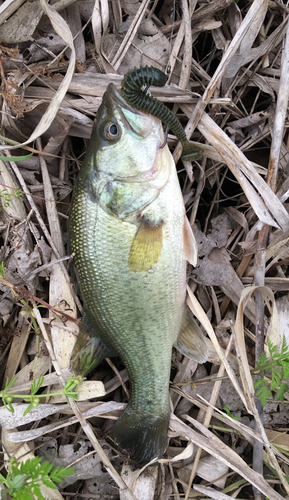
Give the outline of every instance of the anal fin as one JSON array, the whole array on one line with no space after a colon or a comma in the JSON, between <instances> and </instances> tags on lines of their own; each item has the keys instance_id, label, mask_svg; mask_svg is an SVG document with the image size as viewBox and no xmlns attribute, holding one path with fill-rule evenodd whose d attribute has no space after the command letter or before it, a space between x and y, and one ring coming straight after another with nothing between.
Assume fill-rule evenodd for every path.
<instances>
[{"instance_id":1,"label":"anal fin","mask_svg":"<svg viewBox=\"0 0 289 500\"><path fill-rule=\"evenodd\" d=\"M183 319L183 320L178 338L175 344L175 346L182 354L191 359L200 363L205 363L208 359L209 352L208 345L206 339L203 334L199 325L191 312L187 306Z\"/></svg>"},{"instance_id":2,"label":"anal fin","mask_svg":"<svg viewBox=\"0 0 289 500\"><path fill-rule=\"evenodd\" d=\"M133 272L145 272L151 269L158 261L161 254L162 242L163 237L162 230L162 221L156 225L151 225L148 221L142 220L131 246L129 258L129 270Z\"/></svg>"},{"instance_id":3,"label":"anal fin","mask_svg":"<svg viewBox=\"0 0 289 500\"><path fill-rule=\"evenodd\" d=\"M108 357L113 357L114 355L103 343L98 337L85 314L80 326L80 331L76 342L73 349L70 361L70 370L76 375L80 375L85 376L103 360Z\"/></svg>"}]
</instances>

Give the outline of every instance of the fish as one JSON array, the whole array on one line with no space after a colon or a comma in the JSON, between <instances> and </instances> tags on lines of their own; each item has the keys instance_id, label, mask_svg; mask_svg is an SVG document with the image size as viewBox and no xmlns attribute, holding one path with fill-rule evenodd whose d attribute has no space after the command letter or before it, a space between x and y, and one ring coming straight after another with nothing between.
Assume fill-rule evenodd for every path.
<instances>
[{"instance_id":1,"label":"fish","mask_svg":"<svg viewBox=\"0 0 289 500\"><path fill-rule=\"evenodd\" d=\"M119 357L127 369L130 382L130 397L125 410L109 432L107 438L139 468L162 456L166 446L170 414L169 393L172 347L176 346L183 354L203 364L208 359L208 346L200 328L186 304L186 277L187 261L196 266L197 248L192 229L187 217L174 161L167 145L164 146L164 134L161 121L156 117L134 108L119 93L111 82L104 95L94 124L90 141L74 190L69 219L69 244L74 256L73 262L75 277L83 303L84 311L79 335L71 357L71 368L74 373L84 375L107 357Z\"/></svg>"}]
</instances>

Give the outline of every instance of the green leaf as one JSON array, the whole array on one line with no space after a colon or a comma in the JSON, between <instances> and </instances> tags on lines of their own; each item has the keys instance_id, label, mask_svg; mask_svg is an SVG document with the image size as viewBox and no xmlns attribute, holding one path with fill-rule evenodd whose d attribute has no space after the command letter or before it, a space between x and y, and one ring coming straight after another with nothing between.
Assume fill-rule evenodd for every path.
<instances>
[{"instance_id":1,"label":"green leaf","mask_svg":"<svg viewBox=\"0 0 289 500\"><path fill-rule=\"evenodd\" d=\"M268 387L269 383L265 380L257 380L257 382L261 382L259 385L259 387L256 392L256 396L260 399L262 406L266 406L265 405L268 400L272 395L272 394Z\"/></svg>"},{"instance_id":2,"label":"green leaf","mask_svg":"<svg viewBox=\"0 0 289 500\"><path fill-rule=\"evenodd\" d=\"M6 484L6 479L1 473L0 476L0 484Z\"/></svg>"},{"instance_id":3,"label":"green leaf","mask_svg":"<svg viewBox=\"0 0 289 500\"><path fill-rule=\"evenodd\" d=\"M23 462L16 462L13 464L12 465L12 470L13 472L18 469L22 473L30 473L30 471L34 468L36 468L41 459L40 457L35 457L32 459L28 459L27 461Z\"/></svg>"},{"instance_id":4,"label":"green leaf","mask_svg":"<svg viewBox=\"0 0 289 500\"><path fill-rule=\"evenodd\" d=\"M41 473L44 477L45 474L47 477L53 468L53 464L47 461L46 461L42 463L41 463L40 467L41 471Z\"/></svg>"},{"instance_id":5,"label":"green leaf","mask_svg":"<svg viewBox=\"0 0 289 500\"><path fill-rule=\"evenodd\" d=\"M27 475L23 474L18 474L13 477L11 477L7 476L6 481L6 483L8 487L10 490L14 490L16 491L23 487L27 480Z\"/></svg>"},{"instance_id":6,"label":"green leaf","mask_svg":"<svg viewBox=\"0 0 289 500\"><path fill-rule=\"evenodd\" d=\"M0 277L5 279L5 271L4 264L3 260L0 264Z\"/></svg>"},{"instance_id":7,"label":"green leaf","mask_svg":"<svg viewBox=\"0 0 289 500\"><path fill-rule=\"evenodd\" d=\"M72 375L68 380L64 388L64 393L69 393L67 392L72 391L72 389L82 381L81 377Z\"/></svg>"},{"instance_id":8,"label":"green leaf","mask_svg":"<svg viewBox=\"0 0 289 500\"><path fill-rule=\"evenodd\" d=\"M3 392L8 392L12 387L15 383L17 381L18 377L14 376L10 381L8 377L7 377L5 385L5 388Z\"/></svg>"},{"instance_id":9,"label":"green leaf","mask_svg":"<svg viewBox=\"0 0 289 500\"><path fill-rule=\"evenodd\" d=\"M230 411L228 407L228 406L225 405L223 408L224 410L227 414L227 415L235 420L239 421L242 420L238 417L233 415Z\"/></svg>"},{"instance_id":10,"label":"green leaf","mask_svg":"<svg viewBox=\"0 0 289 500\"><path fill-rule=\"evenodd\" d=\"M287 383L282 382L278 391L277 390L276 398L281 401L283 402L284 400L284 395L288 390L289 388Z\"/></svg>"},{"instance_id":11,"label":"green leaf","mask_svg":"<svg viewBox=\"0 0 289 500\"><path fill-rule=\"evenodd\" d=\"M14 195L21 201L23 201L23 192L20 188L16 187L14 190Z\"/></svg>"},{"instance_id":12,"label":"green leaf","mask_svg":"<svg viewBox=\"0 0 289 500\"><path fill-rule=\"evenodd\" d=\"M23 413L23 416L25 416L33 409L33 405L31 402L30 404Z\"/></svg>"},{"instance_id":13,"label":"green leaf","mask_svg":"<svg viewBox=\"0 0 289 500\"><path fill-rule=\"evenodd\" d=\"M42 385L44 380L44 378L41 374L36 382L36 379L33 379L31 385L30 389L31 395L35 395L38 392Z\"/></svg>"},{"instance_id":14,"label":"green leaf","mask_svg":"<svg viewBox=\"0 0 289 500\"><path fill-rule=\"evenodd\" d=\"M61 481L68 476L74 473L76 469L74 468L66 468L58 467L58 466L51 472L50 477L54 482L59 482Z\"/></svg>"},{"instance_id":15,"label":"green leaf","mask_svg":"<svg viewBox=\"0 0 289 500\"><path fill-rule=\"evenodd\" d=\"M57 489L57 488L53 481L58 482L74 472L76 469L57 467L53 468L53 464L48 461L41 463L43 457L35 457L24 462L18 462L12 457L10 460L10 468L6 480L0 473L0 484L7 484L9 494L18 500L31 500L34 496L39 500L45 500L41 492L41 484L43 484L50 488Z\"/></svg>"},{"instance_id":16,"label":"green leaf","mask_svg":"<svg viewBox=\"0 0 289 500\"><path fill-rule=\"evenodd\" d=\"M282 377L283 379L287 379L289 376L289 358L288 360L284 360L282 364Z\"/></svg>"},{"instance_id":17,"label":"green leaf","mask_svg":"<svg viewBox=\"0 0 289 500\"><path fill-rule=\"evenodd\" d=\"M40 485L38 484L32 484L31 487L31 489L33 493L38 499L39 500L45 500L45 499L42 494L41 492Z\"/></svg>"},{"instance_id":18,"label":"green leaf","mask_svg":"<svg viewBox=\"0 0 289 500\"><path fill-rule=\"evenodd\" d=\"M11 403L9 403L6 401L4 396L2 396L2 400L5 407L9 412L14 413L14 409Z\"/></svg>"},{"instance_id":19,"label":"green leaf","mask_svg":"<svg viewBox=\"0 0 289 500\"><path fill-rule=\"evenodd\" d=\"M33 152L27 155L19 156L0 156L0 160L7 161L12 161L16 162L19 161L26 160L32 157L34 153Z\"/></svg>"},{"instance_id":20,"label":"green leaf","mask_svg":"<svg viewBox=\"0 0 289 500\"><path fill-rule=\"evenodd\" d=\"M273 360L276 356L276 355L280 355L277 353L276 354L277 346L278 345L273 345L273 344L269 337L267 337L267 341L270 355Z\"/></svg>"},{"instance_id":21,"label":"green leaf","mask_svg":"<svg viewBox=\"0 0 289 500\"><path fill-rule=\"evenodd\" d=\"M282 375L278 369L273 367L272 370L272 375L271 390L273 390L277 389L280 385L281 380L282 376Z\"/></svg>"},{"instance_id":22,"label":"green leaf","mask_svg":"<svg viewBox=\"0 0 289 500\"><path fill-rule=\"evenodd\" d=\"M36 392L38 392L38 391L41 387L44 381L44 376L42 375L40 375L38 380L36 384Z\"/></svg>"},{"instance_id":23,"label":"green leaf","mask_svg":"<svg viewBox=\"0 0 289 500\"><path fill-rule=\"evenodd\" d=\"M267 358L265 353L263 351L259 357L259 361L256 362L256 364L258 367L268 364L269 360Z\"/></svg>"},{"instance_id":24,"label":"green leaf","mask_svg":"<svg viewBox=\"0 0 289 500\"><path fill-rule=\"evenodd\" d=\"M45 478L43 476L42 480L43 484L48 487L52 489L57 489L57 486L55 484L49 477Z\"/></svg>"},{"instance_id":25,"label":"green leaf","mask_svg":"<svg viewBox=\"0 0 289 500\"><path fill-rule=\"evenodd\" d=\"M275 477L279 479L279 476L277 472L269 463L264 460L264 462L269 469L271 470ZM284 475L285 478L288 483L289 483L289 476Z\"/></svg>"},{"instance_id":26,"label":"green leaf","mask_svg":"<svg viewBox=\"0 0 289 500\"><path fill-rule=\"evenodd\" d=\"M78 398L78 393L76 392L69 392L65 394L66 400L69 405L69 401L68 399L69 397L75 400L76 402Z\"/></svg>"},{"instance_id":27,"label":"green leaf","mask_svg":"<svg viewBox=\"0 0 289 500\"><path fill-rule=\"evenodd\" d=\"M17 500L31 500L31 491L26 489L23 486L23 488L14 493L12 497L13 498Z\"/></svg>"},{"instance_id":28,"label":"green leaf","mask_svg":"<svg viewBox=\"0 0 289 500\"><path fill-rule=\"evenodd\" d=\"M264 381L264 379L257 379L254 383L254 387L257 388L261 385L263 385Z\"/></svg>"}]
</instances>

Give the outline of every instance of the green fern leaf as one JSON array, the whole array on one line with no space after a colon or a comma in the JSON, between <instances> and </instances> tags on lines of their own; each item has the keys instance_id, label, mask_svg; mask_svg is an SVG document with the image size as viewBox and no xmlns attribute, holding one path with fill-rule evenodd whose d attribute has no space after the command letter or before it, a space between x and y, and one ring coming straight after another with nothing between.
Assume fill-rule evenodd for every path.
<instances>
[{"instance_id":1,"label":"green fern leaf","mask_svg":"<svg viewBox=\"0 0 289 500\"><path fill-rule=\"evenodd\" d=\"M271 390L276 390L280 385L281 380L282 376L281 372L277 369L273 367L272 370L272 375Z\"/></svg>"},{"instance_id":2,"label":"green fern leaf","mask_svg":"<svg viewBox=\"0 0 289 500\"><path fill-rule=\"evenodd\" d=\"M254 386L256 390L258 387L263 385L264 379L258 379L254 382Z\"/></svg>"},{"instance_id":3,"label":"green fern leaf","mask_svg":"<svg viewBox=\"0 0 289 500\"><path fill-rule=\"evenodd\" d=\"M275 356L276 358L276 353L277 347L278 346L274 345L273 344L269 337L268 336L267 340L270 356L273 360Z\"/></svg>"},{"instance_id":4,"label":"green fern leaf","mask_svg":"<svg viewBox=\"0 0 289 500\"><path fill-rule=\"evenodd\" d=\"M288 390L289 389L288 384L283 382L284 383L281 383L280 387L276 395L276 398L279 400L283 402L284 400L284 395Z\"/></svg>"},{"instance_id":5,"label":"green fern leaf","mask_svg":"<svg viewBox=\"0 0 289 500\"><path fill-rule=\"evenodd\" d=\"M52 489L57 489L57 487L53 481L48 477L43 477L42 480L43 484L48 487Z\"/></svg>"},{"instance_id":6,"label":"green fern leaf","mask_svg":"<svg viewBox=\"0 0 289 500\"><path fill-rule=\"evenodd\" d=\"M48 476L51 471L53 468L53 464L47 461L45 461L39 465L39 472L41 475L42 476Z\"/></svg>"},{"instance_id":7,"label":"green fern leaf","mask_svg":"<svg viewBox=\"0 0 289 500\"><path fill-rule=\"evenodd\" d=\"M287 361L287 359L283 361L282 366L282 377L283 379L287 379L289 376L289 358Z\"/></svg>"},{"instance_id":8,"label":"green fern leaf","mask_svg":"<svg viewBox=\"0 0 289 500\"><path fill-rule=\"evenodd\" d=\"M50 477L50 479L55 482L59 482L61 481L69 475L73 474L75 472L75 468L65 468L57 467L51 472Z\"/></svg>"},{"instance_id":9,"label":"green fern leaf","mask_svg":"<svg viewBox=\"0 0 289 500\"><path fill-rule=\"evenodd\" d=\"M257 366L259 367L267 364L270 361L267 358L265 353L263 351L259 357L259 361L256 362Z\"/></svg>"},{"instance_id":10,"label":"green fern leaf","mask_svg":"<svg viewBox=\"0 0 289 500\"><path fill-rule=\"evenodd\" d=\"M265 380L260 381L262 382L259 386L258 390L256 392L257 397L260 399L262 406L266 406L265 405L268 400L272 395L272 394L269 388L268 387L269 383Z\"/></svg>"},{"instance_id":11,"label":"green fern leaf","mask_svg":"<svg viewBox=\"0 0 289 500\"><path fill-rule=\"evenodd\" d=\"M41 492L41 485L43 484L48 487L56 490L57 488L53 481L58 482L74 472L76 469L70 468L55 467L53 470L53 464L48 461L41 463L43 457L35 457L24 462L18 462L13 458L10 459L10 470L6 478L6 480L0 473L0 484L6 483L7 487L7 492L14 498L18 500L31 500L34 496L39 500L45 500Z\"/></svg>"},{"instance_id":12,"label":"green fern leaf","mask_svg":"<svg viewBox=\"0 0 289 500\"><path fill-rule=\"evenodd\" d=\"M31 490L26 488L21 488L23 489L18 490L13 496L16 500L31 500Z\"/></svg>"},{"instance_id":13,"label":"green fern leaf","mask_svg":"<svg viewBox=\"0 0 289 500\"><path fill-rule=\"evenodd\" d=\"M37 468L42 459L42 457L37 457L37 456L32 459L29 459L25 462L16 462L12 467L13 474L15 471L19 470L20 473L29 475L31 478L35 473L35 471Z\"/></svg>"},{"instance_id":14,"label":"green fern leaf","mask_svg":"<svg viewBox=\"0 0 289 500\"><path fill-rule=\"evenodd\" d=\"M26 482L27 476L26 474L18 474L10 478L8 475L6 482L10 490L10 492L19 490L19 489L23 487Z\"/></svg>"},{"instance_id":15,"label":"green fern leaf","mask_svg":"<svg viewBox=\"0 0 289 500\"><path fill-rule=\"evenodd\" d=\"M41 491L40 484L31 484L31 489L33 493L37 498L39 500L45 500L45 499L42 494Z\"/></svg>"}]
</instances>

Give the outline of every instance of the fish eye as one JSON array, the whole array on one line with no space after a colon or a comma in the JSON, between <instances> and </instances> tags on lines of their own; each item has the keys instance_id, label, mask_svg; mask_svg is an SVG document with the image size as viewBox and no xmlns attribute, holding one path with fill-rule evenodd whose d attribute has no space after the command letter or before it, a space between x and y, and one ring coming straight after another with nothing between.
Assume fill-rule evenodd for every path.
<instances>
[{"instance_id":1,"label":"fish eye","mask_svg":"<svg viewBox=\"0 0 289 500\"><path fill-rule=\"evenodd\" d=\"M112 140L118 139L121 135L121 130L120 126L116 123L112 122L110 122L106 125L105 130L105 134L107 138L107 139Z\"/></svg>"}]
</instances>

